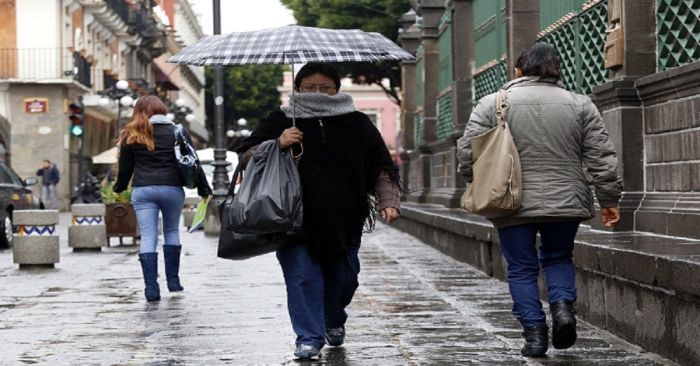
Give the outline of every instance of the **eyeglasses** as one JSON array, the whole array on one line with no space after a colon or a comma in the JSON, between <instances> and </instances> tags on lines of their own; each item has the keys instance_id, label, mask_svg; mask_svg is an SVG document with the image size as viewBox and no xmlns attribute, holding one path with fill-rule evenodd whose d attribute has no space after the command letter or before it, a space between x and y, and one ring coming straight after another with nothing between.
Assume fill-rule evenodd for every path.
<instances>
[{"instance_id":1,"label":"eyeglasses","mask_svg":"<svg viewBox=\"0 0 700 366\"><path fill-rule=\"evenodd\" d=\"M313 85L315 84L305 84L301 85L300 90L303 92L309 93L316 92L328 93L333 91L337 89L336 88L335 85L329 84Z\"/></svg>"}]
</instances>

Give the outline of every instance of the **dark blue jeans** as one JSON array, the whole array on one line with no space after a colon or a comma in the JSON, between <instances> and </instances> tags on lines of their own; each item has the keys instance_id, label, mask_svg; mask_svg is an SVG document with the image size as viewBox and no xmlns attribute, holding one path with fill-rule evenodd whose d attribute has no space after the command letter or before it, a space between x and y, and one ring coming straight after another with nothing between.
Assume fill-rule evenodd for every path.
<instances>
[{"instance_id":1,"label":"dark blue jeans","mask_svg":"<svg viewBox=\"0 0 700 366\"><path fill-rule=\"evenodd\" d=\"M581 221L567 221L519 225L498 229L501 249L508 265L508 283L513 302L513 313L525 328L546 326L546 318L539 298L538 281L540 267L544 270L548 291L548 299L550 304L559 300L576 301L575 272L572 257L574 239ZM539 231L541 239L541 245L538 252L536 245L536 238Z\"/></svg>"},{"instance_id":2,"label":"dark blue jeans","mask_svg":"<svg viewBox=\"0 0 700 366\"><path fill-rule=\"evenodd\" d=\"M361 240L356 239L348 248L346 257L337 262L327 263L320 263L311 257L305 245L290 245L277 251L277 256L283 270L287 291L287 303L293 329L297 336L296 345L307 344L322 347L325 343L324 334L326 328L333 328L343 326L348 318L345 309L350 303L358 286L358 276L360 269L358 254Z\"/></svg>"}]
</instances>

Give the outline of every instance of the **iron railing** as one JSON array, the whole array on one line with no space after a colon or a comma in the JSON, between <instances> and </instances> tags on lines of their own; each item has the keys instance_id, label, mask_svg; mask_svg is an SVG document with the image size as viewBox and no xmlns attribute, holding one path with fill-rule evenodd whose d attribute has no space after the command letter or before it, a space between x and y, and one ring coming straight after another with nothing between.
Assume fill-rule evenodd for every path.
<instances>
[{"instance_id":1,"label":"iron railing","mask_svg":"<svg viewBox=\"0 0 700 366\"><path fill-rule=\"evenodd\" d=\"M453 111L453 100L451 91L447 91L437 99L437 140L443 140L451 136L454 130Z\"/></svg>"},{"instance_id":2,"label":"iron railing","mask_svg":"<svg viewBox=\"0 0 700 366\"><path fill-rule=\"evenodd\" d=\"M474 90L474 96L476 102L485 96L495 92L505 84L507 80L507 70L506 61L504 58L502 61L496 62L477 73L473 76Z\"/></svg>"},{"instance_id":3,"label":"iron railing","mask_svg":"<svg viewBox=\"0 0 700 366\"><path fill-rule=\"evenodd\" d=\"M29 48L25 49L9 48L4 49L0 49L0 79L22 79L26 80L57 79L74 79L87 87L91 87L91 64L77 52L72 52L68 49L54 48Z\"/></svg>"},{"instance_id":4,"label":"iron railing","mask_svg":"<svg viewBox=\"0 0 700 366\"><path fill-rule=\"evenodd\" d=\"M539 40L549 43L557 49L562 73L562 82L565 88L571 91L583 94L590 94L594 86L604 83L607 78L607 71L604 65L604 55L605 33L607 26L607 0L603 0L596 2L591 2L578 13L570 15L562 22L542 33Z\"/></svg>"},{"instance_id":5,"label":"iron railing","mask_svg":"<svg viewBox=\"0 0 700 366\"><path fill-rule=\"evenodd\" d=\"M414 140L415 146L418 146L423 145L424 141L424 124L423 113L421 112L415 114L415 131Z\"/></svg>"},{"instance_id":6,"label":"iron railing","mask_svg":"<svg viewBox=\"0 0 700 366\"><path fill-rule=\"evenodd\" d=\"M700 0L657 0L658 70L662 71L671 68L680 66L700 60Z\"/></svg>"}]
</instances>

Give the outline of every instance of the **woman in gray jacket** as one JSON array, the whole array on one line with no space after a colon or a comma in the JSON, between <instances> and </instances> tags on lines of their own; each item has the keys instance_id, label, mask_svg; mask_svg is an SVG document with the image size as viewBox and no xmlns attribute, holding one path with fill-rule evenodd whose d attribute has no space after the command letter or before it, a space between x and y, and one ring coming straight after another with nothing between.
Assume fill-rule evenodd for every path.
<instances>
[{"instance_id":1,"label":"woman in gray jacket","mask_svg":"<svg viewBox=\"0 0 700 366\"><path fill-rule=\"evenodd\" d=\"M525 344L521 351L524 356L540 357L545 355L549 342L546 318L541 305L537 283L541 267L545 272L552 322L552 345L558 349L570 348L576 341L576 322L572 303L576 300L575 271L572 259L574 241L580 222L595 216L593 196L588 184L593 184L601 210L601 216L604 226L610 228L619 222L618 203L623 185L618 175L616 153L597 109L589 97L567 91L559 85L560 71L555 49L547 43L535 43L522 60L520 72L523 76L504 85L509 106L507 117L521 161L522 169L522 206L513 216L491 219L498 230L501 249L508 264L508 283L513 302L513 312L524 328ZM463 137L458 140L459 172L472 182L471 140L496 125L496 93L481 98L471 115ZM536 237L539 232L542 245L537 250Z\"/></svg>"}]
</instances>

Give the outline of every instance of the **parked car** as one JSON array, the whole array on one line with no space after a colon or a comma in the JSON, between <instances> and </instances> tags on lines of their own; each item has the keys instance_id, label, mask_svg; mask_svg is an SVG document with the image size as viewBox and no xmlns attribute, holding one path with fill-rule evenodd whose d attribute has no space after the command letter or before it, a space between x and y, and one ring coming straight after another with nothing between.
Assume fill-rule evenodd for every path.
<instances>
[{"instance_id":1,"label":"parked car","mask_svg":"<svg viewBox=\"0 0 700 366\"><path fill-rule=\"evenodd\" d=\"M15 229L12 223L12 214L14 210L33 209L43 209L44 205L39 198L34 196L32 192L28 187L38 183L37 177L33 177L22 179L15 173L13 169L4 162L0 162L0 247L8 248L12 245Z\"/></svg>"}]
</instances>

